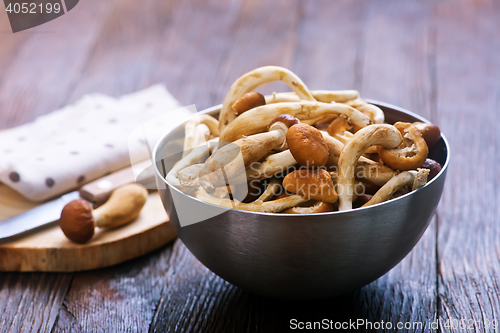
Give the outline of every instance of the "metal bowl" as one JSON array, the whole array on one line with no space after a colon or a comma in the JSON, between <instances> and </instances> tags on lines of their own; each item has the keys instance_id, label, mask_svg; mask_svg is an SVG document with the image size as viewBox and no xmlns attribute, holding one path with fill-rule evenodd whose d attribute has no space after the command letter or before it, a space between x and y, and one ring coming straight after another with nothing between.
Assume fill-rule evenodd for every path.
<instances>
[{"instance_id":1,"label":"metal bowl","mask_svg":"<svg viewBox=\"0 0 500 333\"><path fill-rule=\"evenodd\" d=\"M169 133L157 144L153 153L157 183L163 204L179 237L196 258L213 272L225 280L239 287L259 294L286 299L321 299L352 291L375 280L390 270L406 256L420 239L434 215L442 193L449 161L449 146L444 136L428 155L443 166L441 172L422 188L393 200L369 207L356 209L351 211L304 215L258 213L236 210L227 210L202 222L181 227L177 213L204 212L213 213L218 207L193 198L166 183L165 174L181 156L172 152L181 152L185 127L181 125ZM383 109L388 123L399 121L411 122L418 121L429 122L418 115L394 106L374 101L369 101ZM202 112L217 116L220 109L219 105ZM173 197L182 201L182 205L174 206Z\"/></svg>"}]
</instances>

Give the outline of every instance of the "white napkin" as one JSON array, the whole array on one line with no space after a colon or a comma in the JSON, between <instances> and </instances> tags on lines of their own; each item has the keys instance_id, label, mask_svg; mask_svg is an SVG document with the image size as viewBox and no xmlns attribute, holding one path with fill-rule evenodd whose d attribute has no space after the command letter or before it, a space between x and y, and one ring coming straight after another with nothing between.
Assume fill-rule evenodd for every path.
<instances>
[{"instance_id":1,"label":"white napkin","mask_svg":"<svg viewBox=\"0 0 500 333\"><path fill-rule=\"evenodd\" d=\"M32 201L42 201L69 191L109 173L130 165L129 153L136 159L143 154L145 160L148 156L144 137L130 137L131 133L145 122L154 118L168 113L172 117L171 121L176 123L189 115L189 111L170 112L181 107L164 86L156 85L145 90L116 99L111 97L97 94L85 96L74 104L38 118L34 122L0 132L0 181L17 191ZM152 136L161 137L168 129L160 124L156 128L157 133Z\"/></svg>"}]
</instances>

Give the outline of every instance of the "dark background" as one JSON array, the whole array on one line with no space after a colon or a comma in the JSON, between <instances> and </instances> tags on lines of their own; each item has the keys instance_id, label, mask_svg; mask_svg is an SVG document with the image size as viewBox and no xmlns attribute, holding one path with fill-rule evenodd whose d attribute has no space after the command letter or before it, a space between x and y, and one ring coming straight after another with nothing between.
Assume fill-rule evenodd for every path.
<instances>
[{"instance_id":1,"label":"dark background","mask_svg":"<svg viewBox=\"0 0 500 333\"><path fill-rule=\"evenodd\" d=\"M442 322L454 318L486 321L500 318L500 234L499 215L500 134L498 130L500 101L500 2L491 0L422 0L262 1L258 0L208 1L176 1L84 0L66 15L34 29L12 34L4 9L0 8L0 129L16 126L75 101L86 93L96 92L118 96L162 82L183 105L196 104L199 110L220 103L234 80L247 71L262 65L279 65L292 69L312 89L358 89L362 96L407 108L438 124L450 141L452 158L445 190L436 216L417 246L399 265L374 283L341 298L309 303L272 301L243 291L225 282L204 268L179 241L146 256L111 268L73 274L40 274L0 273L0 332L34 331L51 332L82 331L274 332L288 329L290 319L309 320L362 318L372 321L426 322L423 331L430 331L429 323L439 318ZM284 85L272 85L268 90L285 90ZM481 326L473 324L471 331L485 332ZM457 331L441 325L438 331Z\"/></svg>"}]
</instances>

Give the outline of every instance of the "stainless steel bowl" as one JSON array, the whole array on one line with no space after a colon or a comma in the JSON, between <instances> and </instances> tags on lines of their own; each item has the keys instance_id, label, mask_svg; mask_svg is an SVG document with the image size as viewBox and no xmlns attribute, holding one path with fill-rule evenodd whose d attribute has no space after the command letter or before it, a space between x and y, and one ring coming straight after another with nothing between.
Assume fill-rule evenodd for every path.
<instances>
[{"instance_id":1,"label":"stainless steel bowl","mask_svg":"<svg viewBox=\"0 0 500 333\"><path fill-rule=\"evenodd\" d=\"M185 127L181 125L166 135L157 145L153 153L156 169L156 178L163 204L179 237L196 258L213 272L234 285L253 292L273 297L291 299L315 299L326 298L351 291L375 280L390 270L408 254L419 240L429 224L435 212L443 190L449 158L449 146L444 136L429 155L443 166L442 171L423 188L393 200L369 207L344 212L304 215L293 215L258 213L236 210L230 210L199 223L181 227L176 209L173 203L172 194L185 200L181 206L193 212L202 212L215 209L212 205L184 194L166 183L164 175L181 155L172 155L173 150L181 151ZM384 110L388 124L398 121L428 121L418 115L394 106L370 100ZM220 105L203 111L212 115L218 115Z\"/></svg>"}]
</instances>

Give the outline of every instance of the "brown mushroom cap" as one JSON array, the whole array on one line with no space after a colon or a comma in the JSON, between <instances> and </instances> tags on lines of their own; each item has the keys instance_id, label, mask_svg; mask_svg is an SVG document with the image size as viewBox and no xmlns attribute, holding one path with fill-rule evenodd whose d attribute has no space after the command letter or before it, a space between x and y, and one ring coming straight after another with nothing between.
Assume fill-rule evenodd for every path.
<instances>
[{"instance_id":1,"label":"brown mushroom cap","mask_svg":"<svg viewBox=\"0 0 500 333\"><path fill-rule=\"evenodd\" d=\"M70 202L63 208L59 222L60 227L67 238L77 243L85 243L94 235L95 223L92 213L92 207L86 200L78 199Z\"/></svg>"},{"instance_id":2,"label":"brown mushroom cap","mask_svg":"<svg viewBox=\"0 0 500 333\"><path fill-rule=\"evenodd\" d=\"M416 126L418 130L419 130L427 144L429 148L433 148L437 143L441 137L441 133L439 127L433 124L426 123L420 122L414 122L413 125Z\"/></svg>"},{"instance_id":3,"label":"brown mushroom cap","mask_svg":"<svg viewBox=\"0 0 500 333\"><path fill-rule=\"evenodd\" d=\"M294 193L304 196L307 199L319 200L328 203L335 203L338 198L334 185L329 173L323 169L310 170L308 169L299 169L288 174L283 181L283 186L285 190Z\"/></svg>"},{"instance_id":4,"label":"brown mushroom cap","mask_svg":"<svg viewBox=\"0 0 500 333\"><path fill-rule=\"evenodd\" d=\"M423 168L431 170L430 171L428 178L428 181L432 180L441 170L442 168L440 164L434 160L429 158L427 158L424 163L423 166Z\"/></svg>"},{"instance_id":5,"label":"brown mushroom cap","mask_svg":"<svg viewBox=\"0 0 500 333\"><path fill-rule=\"evenodd\" d=\"M245 94L232 105L232 109L235 111L236 115L239 115L253 108L264 105L266 104L265 97L261 94L257 92L250 92Z\"/></svg>"},{"instance_id":6,"label":"brown mushroom cap","mask_svg":"<svg viewBox=\"0 0 500 333\"><path fill-rule=\"evenodd\" d=\"M273 119L269 124L268 127L268 131L269 131L272 125L277 122L281 122L281 123L285 124L285 126L289 128L293 126L294 125L301 123L300 122L298 119L291 115L287 114L281 114Z\"/></svg>"},{"instance_id":7,"label":"brown mushroom cap","mask_svg":"<svg viewBox=\"0 0 500 333\"><path fill-rule=\"evenodd\" d=\"M379 155L383 162L394 170L413 170L422 167L428 155L428 147L421 133L416 126L410 123L400 122L395 122L394 127L398 129L404 139L402 146L394 149L387 149L382 146L378 146L377 149Z\"/></svg>"},{"instance_id":8,"label":"brown mushroom cap","mask_svg":"<svg viewBox=\"0 0 500 333\"><path fill-rule=\"evenodd\" d=\"M287 132L286 138L289 149L293 156L299 164L308 167L324 166L328 160L329 152L327 144L321 132L312 126L302 123L291 126Z\"/></svg>"}]
</instances>

